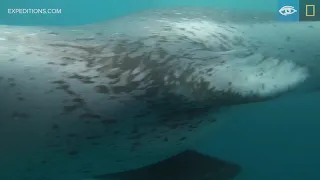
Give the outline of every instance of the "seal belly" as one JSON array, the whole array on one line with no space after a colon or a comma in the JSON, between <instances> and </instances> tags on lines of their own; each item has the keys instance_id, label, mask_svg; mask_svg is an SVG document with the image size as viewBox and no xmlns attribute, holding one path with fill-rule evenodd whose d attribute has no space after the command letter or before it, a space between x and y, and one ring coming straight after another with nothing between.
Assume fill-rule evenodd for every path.
<instances>
[{"instance_id":1,"label":"seal belly","mask_svg":"<svg viewBox=\"0 0 320 180\"><path fill-rule=\"evenodd\" d=\"M166 158L185 150L199 137L213 129L220 115L220 108L272 99L297 86L307 78L308 70L289 61L266 56L254 52L250 44L243 39L242 32L231 24L212 20L200 14L206 11L180 9L186 16L177 15L175 10L165 9L140 13L117 19L107 23L74 27L25 27L1 26L0 67L0 93L1 97L0 108L0 143L5 145L1 154L1 164L6 174L0 175L1 179L46 178L64 180L79 179L101 174L137 168ZM129 23L135 26L128 28Z\"/></svg>"}]
</instances>

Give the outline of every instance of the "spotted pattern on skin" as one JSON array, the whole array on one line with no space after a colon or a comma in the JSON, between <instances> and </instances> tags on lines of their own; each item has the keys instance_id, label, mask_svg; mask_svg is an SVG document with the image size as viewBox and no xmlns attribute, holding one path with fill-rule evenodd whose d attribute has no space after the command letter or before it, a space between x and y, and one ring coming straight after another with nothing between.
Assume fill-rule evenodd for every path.
<instances>
[{"instance_id":1,"label":"spotted pattern on skin","mask_svg":"<svg viewBox=\"0 0 320 180\"><path fill-rule=\"evenodd\" d=\"M233 16L223 12L212 13L208 10L196 9L192 11L181 9L184 15L176 14L176 10L166 9L139 14L135 14L105 23L80 27L53 28L0 26L0 37L4 37L0 43L0 94L6 94L0 104L0 131L9 137L11 143L0 138L0 144L9 144L3 151L11 153L2 162L15 162L17 158L19 166L9 175L22 174L33 179L44 177L63 180L89 178L97 174L126 170L156 162L186 149L199 137L211 131L219 122L221 113L220 108L272 99L296 86L307 78L307 70L285 59L279 59L255 52L259 48L244 37L244 30L237 23L243 24L254 23L259 24L269 18L251 16L244 14ZM228 21L210 19L211 15L228 18ZM291 72L291 77L285 76ZM129 25L135 28L128 29Z\"/></svg>"}]
</instances>

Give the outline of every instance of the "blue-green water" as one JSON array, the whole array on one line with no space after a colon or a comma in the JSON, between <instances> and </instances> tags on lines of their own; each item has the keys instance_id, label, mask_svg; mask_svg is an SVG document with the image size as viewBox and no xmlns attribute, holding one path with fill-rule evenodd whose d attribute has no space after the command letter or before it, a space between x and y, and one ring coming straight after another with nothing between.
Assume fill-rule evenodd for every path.
<instances>
[{"instance_id":1,"label":"blue-green water","mask_svg":"<svg viewBox=\"0 0 320 180\"><path fill-rule=\"evenodd\" d=\"M138 0L134 1L130 0L114 0L106 1L98 0L94 1L82 0L71 0L67 1L57 0L44 1L38 0L6 0L1 2L0 24L35 24L58 25L83 24L104 21L108 19L123 15L129 13L149 8L177 6L206 6L227 7L241 9L249 9L273 11L276 9L277 1L249 0L243 0L239 1L233 0L221 0L217 1L211 0L174 0L176 1L168 0ZM63 14L53 15L10 15L6 12L8 8L57 8L62 9Z\"/></svg>"},{"instance_id":2,"label":"blue-green water","mask_svg":"<svg viewBox=\"0 0 320 180\"><path fill-rule=\"evenodd\" d=\"M243 171L237 180L295 180L320 179L319 169L320 165L320 144L318 138L320 135L320 117L317 104L320 100L319 93L314 93L301 97L283 99L266 103L252 105L250 112L239 109L239 111L231 116L226 128L213 133L208 139L200 143L198 148L202 151L227 160L238 163L243 167ZM0 24L33 25L59 25L82 24L104 21L105 20L143 9L167 6L181 6L186 5L209 6L227 7L243 9L250 9L268 11L275 11L277 2L276 1L224 0L217 1L209 0L186 0L182 1L162 0L140 0L132 1L128 0L106 1L88 1L82 0L56 1L23 0L9 1L1 1ZM6 12L8 8L57 8L62 9L62 14L52 15L10 15ZM242 119L237 119L240 115Z\"/></svg>"}]
</instances>

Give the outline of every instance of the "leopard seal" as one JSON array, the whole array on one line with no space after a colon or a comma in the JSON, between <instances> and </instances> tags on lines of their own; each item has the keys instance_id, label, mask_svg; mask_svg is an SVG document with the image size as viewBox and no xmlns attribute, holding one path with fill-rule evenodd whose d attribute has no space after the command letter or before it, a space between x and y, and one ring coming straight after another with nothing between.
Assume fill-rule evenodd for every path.
<instances>
[{"instance_id":1,"label":"leopard seal","mask_svg":"<svg viewBox=\"0 0 320 180\"><path fill-rule=\"evenodd\" d=\"M317 49L313 44L319 43L319 26L316 22L304 23L282 23L276 22L274 15L269 13L236 11L194 7L154 9L132 14L102 23L68 27L10 26L0 25L0 141L1 145L0 162L0 179L13 180L23 179L80 180L111 172L117 172L140 167L165 159L190 147L197 138L210 133L218 121L223 121L222 114L231 112L223 110L249 103L261 102L274 99L298 87L310 77L317 77L313 70Z\"/></svg>"}]
</instances>

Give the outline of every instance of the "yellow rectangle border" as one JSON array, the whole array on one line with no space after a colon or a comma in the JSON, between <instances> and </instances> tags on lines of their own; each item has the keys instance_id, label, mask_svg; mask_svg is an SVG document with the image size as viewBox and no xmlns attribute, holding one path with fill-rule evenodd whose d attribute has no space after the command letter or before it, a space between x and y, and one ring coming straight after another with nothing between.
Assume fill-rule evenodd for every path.
<instances>
[{"instance_id":1,"label":"yellow rectangle border","mask_svg":"<svg viewBox=\"0 0 320 180\"><path fill-rule=\"evenodd\" d=\"M315 7L317 6L314 5L306 5L306 16L315 16L316 12L315 13L316 9ZM313 13L312 14L308 14L308 9L309 7L313 7L312 8Z\"/></svg>"}]
</instances>

